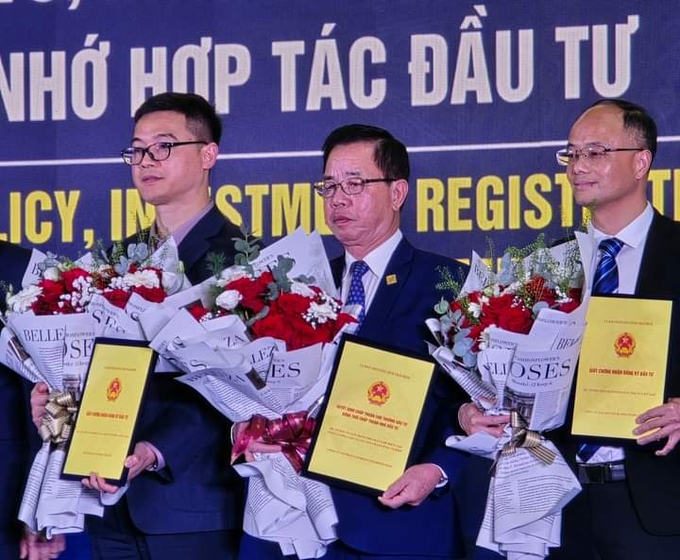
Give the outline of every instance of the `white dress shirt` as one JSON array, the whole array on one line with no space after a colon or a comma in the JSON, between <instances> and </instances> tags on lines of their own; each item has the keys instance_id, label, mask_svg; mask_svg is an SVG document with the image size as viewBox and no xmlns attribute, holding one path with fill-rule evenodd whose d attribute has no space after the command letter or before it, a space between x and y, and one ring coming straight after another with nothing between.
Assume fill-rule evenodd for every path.
<instances>
[{"instance_id":1,"label":"white dress shirt","mask_svg":"<svg viewBox=\"0 0 680 560\"><path fill-rule=\"evenodd\" d=\"M654 214L652 205L648 202L643 212L616 235L610 236L596 229L591 223L588 227L588 233L593 244L593 261L591 265L591 270L595 271L597 263L601 257L598 247L601 241L609 237L615 237L624 243L616 258L619 278L619 287L617 294L634 294L639 274L645 244ZM617 447L601 446L593 456L586 463L601 463L624 460L625 456L624 449Z\"/></svg>"},{"instance_id":2,"label":"white dress shirt","mask_svg":"<svg viewBox=\"0 0 680 560\"><path fill-rule=\"evenodd\" d=\"M362 278L364 289L366 306L364 313L366 314L375 296L381 279L384 275L387 266L393 254L403 237L402 231L397 230L392 236L362 259L369 268ZM345 251L345 266L341 286L341 292L340 297L342 301L346 301L349 291L352 276L350 270L351 265L357 260Z\"/></svg>"},{"instance_id":3,"label":"white dress shirt","mask_svg":"<svg viewBox=\"0 0 680 560\"><path fill-rule=\"evenodd\" d=\"M362 278L362 282L364 287L365 305L364 313L367 314L388 264L393 254L403 237L402 232L398 229L394 234L378 247L365 256L362 260L366 263L369 269ZM351 281L351 265L358 260L353 257L346 251L345 254L345 266L342 279L340 296L342 301L346 301L349 292ZM440 469L441 477L435 488L440 488L444 486L448 483L448 477L444 470L438 465L435 465Z\"/></svg>"}]
</instances>

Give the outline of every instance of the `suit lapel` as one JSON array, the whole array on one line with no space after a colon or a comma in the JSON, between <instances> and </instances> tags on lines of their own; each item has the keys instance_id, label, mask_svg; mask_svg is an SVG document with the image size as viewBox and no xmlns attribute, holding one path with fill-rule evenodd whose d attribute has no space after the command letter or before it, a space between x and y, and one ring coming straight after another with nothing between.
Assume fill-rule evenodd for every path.
<instances>
[{"instance_id":1,"label":"suit lapel","mask_svg":"<svg viewBox=\"0 0 680 560\"><path fill-rule=\"evenodd\" d=\"M665 219L656 211L646 240L635 292L637 296L667 294L669 287L665 285L665 280L668 276L666 269L668 256L668 241L672 238L672 233L666 226Z\"/></svg>"},{"instance_id":2,"label":"suit lapel","mask_svg":"<svg viewBox=\"0 0 680 560\"><path fill-rule=\"evenodd\" d=\"M330 264L332 275L335 285L338 290L338 294L340 292L342 285L342 279L345 263L345 255L343 254L342 256L335 258L331 260Z\"/></svg>"},{"instance_id":3,"label":"suit lapel","mask_svg":"<svg viewBox=\"0 0 680 560\"><path fill-rule=\"evenodd\" d=\"M394 252L386 268L385 273L379 281L379 286L360 330L366 333L382 329L389 318L394 307L397 302L411 272L414 250L411 244L403 238Z\"/></svg>"},{"instance_id":4,"label":"suit lapel","mask_svg":"<svg viewBox=\"0 0 680 560\"><path fill-rule=\"evenodd\" d=\"M210 240L220 233L221 228L224 223L224 219L214 205L213 207L190 231L180 244L178 250L180 259L184 265L185 271L190 271L202 258L211 248Z\"/></svg>"}]
</instances>

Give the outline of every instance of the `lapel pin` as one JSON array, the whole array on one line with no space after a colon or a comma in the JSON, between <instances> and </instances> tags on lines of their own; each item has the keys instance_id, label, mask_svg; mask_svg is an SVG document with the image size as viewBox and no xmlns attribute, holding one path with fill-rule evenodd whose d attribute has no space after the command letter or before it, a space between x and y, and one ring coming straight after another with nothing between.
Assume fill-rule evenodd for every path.
<instances>
[{"instance_id":1,"label":"lapel pin","mask_svg":"<svg viewBox=\"0 0 680 560\"><path fill-rule=\"evenodd\" d=\"M396 274L388 274L385 279L388 286L391 285L397 284L397 278Z\"/></svg>"}]
</instances>

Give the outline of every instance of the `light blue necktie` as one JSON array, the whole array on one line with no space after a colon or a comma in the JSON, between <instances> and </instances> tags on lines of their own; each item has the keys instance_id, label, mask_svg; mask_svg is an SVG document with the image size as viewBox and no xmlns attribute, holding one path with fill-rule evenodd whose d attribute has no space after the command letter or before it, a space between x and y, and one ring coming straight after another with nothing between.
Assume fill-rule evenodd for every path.
<instances>
[{"instance_id":1,"label":"light blue necktie","mask_svg":"<svg viewBox=\"0 0 680 560\"><path fill-rule=\"evenodd\" d=\"M593 295L617 293L619 286L618 267L616 261L616 257L624 245L623 242L616 238L610 238L600 241L599 248L601 255L595 273L592 291ZM581 443L578 448L578 456L585 463L596 453L600 446L595 444Z\"/></svg>"},{"instance_id":2,"label":"light blue necktie","mask_svg":"<svg viewBox=\"0 0 680 560\"><path fill-rule=\"evenodd\" d=\"M365 293L362 278L369 269L368 265L363 261L356 261L350 266L351 275L351 279L349 291L346 303L348 305L361 305L361 310L357 319L360 328L365 316L365 309L366 305L365 298Z\"/></svg>"}]
</instances>

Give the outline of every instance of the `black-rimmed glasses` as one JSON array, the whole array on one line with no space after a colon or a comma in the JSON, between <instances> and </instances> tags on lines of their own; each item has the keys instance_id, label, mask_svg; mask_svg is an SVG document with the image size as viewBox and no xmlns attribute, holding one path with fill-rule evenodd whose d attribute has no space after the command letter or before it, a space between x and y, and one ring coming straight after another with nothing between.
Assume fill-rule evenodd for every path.
<instances>
[{"instance_id":1,"label":"black-rimmed glasses","mask_svg":"<svg viewBox=\"0 0 680 560\"><path fill-rule=\"evenodd\" d=\"M329 180L325 180L313 183L313 187L318 194L325 198L331 198L334 194L339 186L343 193L349 196L360 195L368 184L381 182L390 183L397 179L387 177L366 179L358 177L349 177L339 181Z\"/></svg>"},{"instance_id":2,"label":"black-rimmed glasses","mask_svg":"<svg viewBox=\"0 0 680 560\"><path fill-rule=\"evenodd\" d=\"M209 144L205 141L184 141L180 142L155 142L144 148L136 146L129 147L121 151L121 156L124 162L129 165L140 165L145 155L148 155L151 160L158 162L166 160L170 157L172 148L180 146L196 144Z\"/></svg>"},{"instance_id":3,"label":"black-rimmed glasses","mask_svg":"<svg viewBox=\"0 0 680 560\"><path fill-rule=\"evenodd\" d=\"M561 149L556 152L556 158L559 165L563 166L567 166L574 163L582 158L587 161L592 163L596 163L604 159L610 152L631 151L642 151L647 148L631 148L627 147L621 148L609 148L597 145L590 145L579 149L571 147Z\"/></svg>"}]
</instances>

